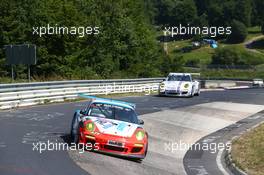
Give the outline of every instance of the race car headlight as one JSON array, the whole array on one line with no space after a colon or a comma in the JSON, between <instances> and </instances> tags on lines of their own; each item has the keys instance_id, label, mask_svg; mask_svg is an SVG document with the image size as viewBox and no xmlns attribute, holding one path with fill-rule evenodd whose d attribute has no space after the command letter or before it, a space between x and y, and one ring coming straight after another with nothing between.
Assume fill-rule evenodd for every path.
<instances>
[{"instance_id":1,"label":"race car headlight","mask_svg":"<svg viewBox=\"0 0 264 175\"><path fill-rule=\"evenodd\" d=\"M189 84L185 84L184 87L184 88L188 88L189 86Z\"/></svg>"},{"instance_id":2,"label":"race car headlight","mask_svg":"<svg viewBox=\"0 0 264 175\"><path fill-rule=\"evenodd\" d=\"M165 84L163 83L161 83L160 86L161 89L164 89L165 88Z\"/></svg>"},{"instance_id":3,"label":"race car headlight","mask_svg":"<svg viewBox=\"0 0 264 175\"><path fill-rule=\"evenodd\" d=\"M93 122L88 122L90 123L87 123L85 128L89 131L92 132L94 131L95 127Z\"/></svg>"},{"instance_id":4,"label":"race car headlight","mask_svg":"<svg viewBox=\"0 0 264 175\"><path fill-rule=\"evenodd\" d=\"M142 131L138 131L136 134L136 139L140 141L144 139L145 133Z\"/></svg>"}]
</instances>

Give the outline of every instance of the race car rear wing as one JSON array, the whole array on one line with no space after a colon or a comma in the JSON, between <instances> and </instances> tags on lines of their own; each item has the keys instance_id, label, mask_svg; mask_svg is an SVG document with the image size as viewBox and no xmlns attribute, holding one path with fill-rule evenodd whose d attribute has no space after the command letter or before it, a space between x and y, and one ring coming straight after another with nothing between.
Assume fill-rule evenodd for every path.
<instances>
[{"instance_id":1,"label":"race car rear wing","mask_svg":"<svg viewBox=\"0 0 264 175\"><path fill-rule=\"evenodd\" d=\"M201 74L199 73L188 73L192 75L192 79L195 80L197 80L197 82L200 78Z\"/></svg>"},{"instance_id":2,"label":"race car rear wing","mask_svg":"<svg viewBox=\"0 0 264 175\"><path fill-rule=\"evenodd\" d=\"M187 73L185 72L186 73L181 72L183 73L178 72L180 73L176 72L172 72L168 74L189 74L195 76L200 76L200 73Z\"/></svg>"},{"instance_id":3,"label":"race car rear wing","mask_svg":"<svg viewBox=\"0 0 264 175\"><path fill-rule=\"evenodd\" d=\"M122 101L118 100L115 100L107 98L98 97L84 94L85 93L79 93L78 96L83 98L92 99L97 100L95 99L109 101L117 103L124 104L130 106L135 109L136 107L136 105L132 103Z\"/></svg>"},{"instance_id":4,"label":"race car rear wing","mask_svg":"<svg viewBox=\"0 0 264 175\"><path fill-rule=\"evenodd\" d=\"M188 73L194 76L201 76L201 74L199 73Z\"/></svg>"}]
</instances>

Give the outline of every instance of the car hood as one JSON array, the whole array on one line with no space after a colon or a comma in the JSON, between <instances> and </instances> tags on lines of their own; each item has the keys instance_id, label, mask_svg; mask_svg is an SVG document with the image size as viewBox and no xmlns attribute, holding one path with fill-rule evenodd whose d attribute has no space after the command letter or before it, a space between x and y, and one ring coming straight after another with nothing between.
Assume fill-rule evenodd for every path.
<instances>
[{"instance_id":1,"label":"car hood","mask_svg":"<svg viewBox=\"0 0 264 175\"><path fill-rule=\"evenodd\" d=\"M183 86L186 84L190 84L189 85L192 83L185 81L167 81L165 82L164 82L166 89L171 90L178 90Z\"/></svg>"},{"instance_id":2,"label":"car hood","mask_svg":"<svg viewBox=\"0 0 264 175\"><path fill-rule=\"evenodd\" d=\"M110 119L94 117L89 117L94 123L98 129L100 133L124 137L131 137L135 131L139 126L138 124L135 124L122 121Z\"/></svg>"}]
</instances>

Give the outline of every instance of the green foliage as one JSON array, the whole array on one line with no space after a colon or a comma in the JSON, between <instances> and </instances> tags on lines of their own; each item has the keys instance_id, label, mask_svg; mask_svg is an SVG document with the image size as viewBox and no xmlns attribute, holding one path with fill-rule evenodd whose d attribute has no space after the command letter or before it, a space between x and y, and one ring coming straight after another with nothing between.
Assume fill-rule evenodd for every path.
<instances>
[{"instance_id":1,"label":"green foliage","mask_svg":"<svg viewBox=\"0 0 264 175\"><path fill-rule=\"evenodd\" d=\"M48 0L44 1L40 0L13 1L3 0L0 4L0 48L7 44L16 44L31 43L37 45L37 52L38 62L36 66L32 66L32 74L38 77L52 77L77 78L110 78L118 72L126 72L127 75L133 74L135 76L152 76L152 70L156 75L160 73L158 62L164 56L155 38L155 34L150 23L153 18L154 9L149 1L133 0L124 1L120 0L113 1L77 0ZM47 26L47 24L54 26L64 26L69 27L74 26L79 27L94 26L98 26L100 30L100 34L81 37L77 35L45 35L41 37L32 34L32 28L35 27ZM4 53L2 49L0 52L0 63L4 62ZM23 75L27 70L22 66L19 70L19 75ZM1 64L0 71L5 71L9 68Z\"/></svg>"},{"instance_id":2,"label":"green foliage","mask_svg":"<svg viewBox=\"0 0 264 175\"><path fill-rule=\"evenodd\" d=\"M230 48L221 48L217 49L215 54L213 55L212 60L212 64L215 65L230 65L241 64L241 56L238 51L234 49L229 47Z\"/></svg>"},{"instance_id":3,"label":"green foliage","mask_svg":"<svg viewBox=\"0 0 264 175\"><path fill-rule=\"evenodd\" d=\"M195 4L193 0L183 0L185 1L180 1L176 2L174 8L172 9L171 16L171 24L177 25L178 24L186 25L191 24L192 24L197 14L196 8Z\"/></svg>"},{"instance_id":4,"label":"green foliage","mask_svg":"<svg viewBox=\"0 0 264 175\"><path fill-rule=\"evenodd\" d=\"M263 21L261 28L261 31L263 35L264 33L264 23Z\"/></svg>"},{"instance_id":5,"label":"green foliage","mask_svg":"<svg viewBox=\"0 0 264 175\"><path fill-rule=\"evenodd\" d=\"M262 0L252 0L253 7L252 10L252 18L251 16L252 25L261 25L263 23L264 19L264 1Z\"/></svg>"},{"instance_id":6,"label":"green foliage","mask_svg":"<svg viewBox=\"0 0 264 175\"><path fill-rule=\"evenodd\" d=\"M248 27L251 26L252 7L252 0L239 0L241 1L236 1L234 13L234 18L232 18L241 22Z\"/></svg>"},{"instance_id":7,"label":"green foliage","mask_svg":"<svg viewBox=\"0 0 264 175\"><path fill-rule=\"evenodd\" d=\"M208 7L208 14L207 14L210 27L211 26L223 26L224 24L223 9L222 5L216 4L218 3L214 3L209 6Z\"/></svg>"},{"instance_id":8,"label":"green foliage","mask_svg":"<svg viewBox=\"0 0 264 175\"><path fill-rule=\"evenodd\" d=\"M188 60L187 60L185 64L187 66L193 67L197 67L200 66L200 60L198 59L192 58Z\"/></svg>"},{"instance_id":9,"label":"green foliage","mask_svg":"<svg viewBox=\"0 0 264 175\"><path fill-rule=\"evenodd\" d=\"M192 38L192 41L195 41L193 42L197 41L201 42L203 40L203 36L198 34L196 35Z\"/></svg>"},{"instance_id":10,"label":"green foliage","mask_svg":"<svg viewBox=\"0 0 264 175\"><path fill-rule=\"evenodd\" d=\"M235 46L233 47L228 47L218 48L215 53L212 57L212 61L211 64L216 65L222 65L233 66L237 65L241 66L246 65L256 65L263 64L264 62L264 58L262 54L258 54L254 53L244 50L238 49L240 48Z\"/></svg>"},{"instance_id":11,"label":"green foliage","mask_svg":"<svg viewBox=\"0 0 264 175\"><path fill-rule=\"evenodd\" d=\"M28 43L37 45L37 55L38 61L36 66L31 66L32 74L35 78L42 79L80 79L142 77L160 76L171 71L181 71L184 64L196 66L209 63L214 50L204 47L188 53L181 53L181 47L172 55L165 57L161 46L157 41L155 28L162 26L177 26L180 24L194 26L221 26L226 27L232 25L232 34L228 38L228 42L233 43L243 42L247 35L246 26L250 26L251 24L260 26L264 19L264 0L243 0L239 1L231 0L130 0L49 0L2 0L0 3L0 48L7 44L21 44ZM47 24L54 26L98 26L100 30L100 34L81 37L77 35L44 35L41 37L32 34L32 28L35 27L47 26ZM263 60L261 56L238 50L233 52L230 48L225 54L217 50L214 61L224 64L261 64ZM4 50L0 49L0 76L5 77L10 75L10 67L5 65L5 57ZM26 66L16 66L16 72L17 78L25 78L27 73ZM197 35L193 37L193 41L201 40L203 36ZM230 62L220 58L231 58ZM264 28L262 23L262 33Z\"/></svg>"},{"instance_id":12,"label":"green foliage","mask_svg":"<svg viewBox=\"0 0 264 175\"><path fill-rule=\"evenodd\" d=\"M183 69L184 61L182 56L175 56L173 57L169 56L167 57L163 60L161 64L161 69L163 73L164 71L164 75L166 75L170 72L179 72L183 71Z\"/></svg>"},{"instance_id":13,"label":"green foliage","mask_svg":"<svg viewBox=\"0 0 264 175\"><path fill-rule=\"evenodd\" d=\"M246 38L248 33L247 30L246 26L242 23L236 20L234 20L231 25L232 29L232 33L228 36L227 41L230 43L239 43L243 42Z\"/></svg>"},{"instance_id":14,"label":"green foliage","mask_svg":"<svg viewBox=\"0 0 264 175\"><path fill-rule=\"evenodd\" d=\"M154 6L155 6L157 10L156 19L156 23L159 24L167 26L175 26L180 24L185 25L193 23L193 22L197 15L197 12L195 4L193 0L184 0L180 1L170 0L155 0L154 2Z\"/></svg>"}]
</instances>

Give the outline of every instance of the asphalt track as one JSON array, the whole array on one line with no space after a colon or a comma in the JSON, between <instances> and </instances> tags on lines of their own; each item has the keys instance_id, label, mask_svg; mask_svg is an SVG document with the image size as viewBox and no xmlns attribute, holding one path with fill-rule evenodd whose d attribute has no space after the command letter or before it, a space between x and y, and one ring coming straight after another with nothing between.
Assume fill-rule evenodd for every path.
<instances>
[{"instance_id":1,"label":"asphalt track","mask_svg":"<svg viewBox=\"0 0 264 175\"><path fill-rule=\"evenodd\" d=\"M188 151L185 155L183 160L185 169L188 175L198 175L196 174L205 175L211 174L216 175L220 175L239 174L236 169L229 165L226 160L227 159L226 155L228 154L226 150L218 150L214 155L208 151L200 150L193 149L195 144L200 144L205 142L210 143L219 144L219 143L223 144L229 143L231 139L239 136L254 127L259 126L259 124L264 122L264 110L241 120L235 123L217 131L202 138L193 145ZM229 166L229 168L226 167Z\"/></svg>"},{"instance_id":2,"label":"asphalt track","mask_svg":"<svg viewBox=\"0 0 264 175\"><path fill-rule=\"evenodd\" d=\"M185 143L194 143L202 137L234 123L263 109L264 101L264 89L246 89L239 90L203 92L200 97L188 98L171 98L151 96L135 97L122 98L127 101L136 103L138 112L145 121L145 126L150 135L149 155L141 163L91 152L87 152L80 154L75 151L46 151L42 153L33 150L32 143L43 142L60 142L64 143L68 141L68 137L71 119L75 109L79 109L85 107L85 102L48 105L39 106L0 112L0 175L26 174L29 175L33 174L46 175L58 174L69 175L76 174L80 175L89 173L94 174L184 174L183 158L187 150L178 150L174 151L170 150L164 146L165 143L169 144L181 141ZM212 164L213 160L207 160Z\"/></svg>"}]
</instances>

